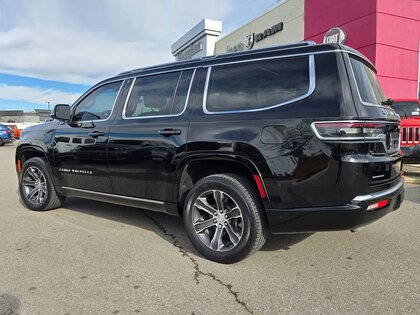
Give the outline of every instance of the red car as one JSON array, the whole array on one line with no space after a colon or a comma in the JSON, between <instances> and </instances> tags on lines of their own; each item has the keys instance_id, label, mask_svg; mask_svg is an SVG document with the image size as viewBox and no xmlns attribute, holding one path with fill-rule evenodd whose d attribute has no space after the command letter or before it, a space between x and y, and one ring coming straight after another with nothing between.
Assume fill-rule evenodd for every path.
<instances>
[{"instance_id":1,"label":"red car","mask_svg":"<svg viewBox=\"0 0 420 315\"><path fill-rule=\"evenodd\" d=\"M401 135L400 140L401 148L404 154L404 157L406 161L420 162L420 100L416 99L394 99L393 104L390 106L401 116Z\"/></svg>"}]
</instances>

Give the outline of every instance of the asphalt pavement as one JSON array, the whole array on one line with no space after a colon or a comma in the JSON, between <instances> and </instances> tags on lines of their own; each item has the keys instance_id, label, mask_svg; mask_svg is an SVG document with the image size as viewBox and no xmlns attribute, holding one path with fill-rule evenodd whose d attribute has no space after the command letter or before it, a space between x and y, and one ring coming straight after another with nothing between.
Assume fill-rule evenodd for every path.
<instances>
[{"instance_id":1,"label":"asphalt pavement","mask_svg":"<svg viewBox=\"0 0 420 315\"><path fill-rule=\"evenodd\" d=\"M348 231L272 236L260 251L242 262L231 265L223 265L206 260L193 248L184 231L180 218L133 208L73 198L69 199L61 209L45 212L33 212L25 209L19 200L14 162L15 144L0 147L0 314L223 314L277 314L281 313L304 314L420 314L420 185L406 185L406 201L399 210L355 233Z\"/></svg>"}]
</instances>

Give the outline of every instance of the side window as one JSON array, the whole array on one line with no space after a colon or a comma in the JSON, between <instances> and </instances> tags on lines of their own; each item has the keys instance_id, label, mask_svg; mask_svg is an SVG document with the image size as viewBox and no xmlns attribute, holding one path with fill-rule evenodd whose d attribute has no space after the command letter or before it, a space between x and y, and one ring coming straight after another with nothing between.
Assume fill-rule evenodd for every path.
<instances>
[{"instance_id":1,"label":"side window","mask_svg":"<svg viewBox=\"0 0 420 315\"><path fill-rule=\"evenodd\" d=\"M379 104L386 99L380 85L379 84L375 72L363 62L350 56L351 67L354 74L361 100L366 103L371 104Z\"/></svg>"},{"instance_id":2,"label":"side window","mask_svg":"<svg viewBox=\"0 0 420 315\"><path fill-rule=\"evenodd\" d=\"M111 113L120 88L122 84L122 80L118 82L116 82L104 85L96 89L86 96L77 106L73 117L73 121L86 121L107 119Z\"/></svg>"},{"instance_id":3,"label":"side window","mask_svg":"<svg viewBox=\"0 0 420 315\"><path fill-rule=\"evenodd\" d=\"M136 117L144 117L180 114L184 109L186 104L186 100L193 70L174 72L137 78L132 89L125 111L125 117L131 118Z\"/></svg>"},{"instance_id":4,"label":"side window","mask_svg":"<svg viewBox=\"0 0 420 315\"><path fill-rule=\"evenodd\" d=\"M309 56L298 56L300 57L283 58L252 62L242 63L212 67L209 79L207 93L206 109L210 112L218 112L238 110L247 110L260 109L280 104L305 95L309 91L310 83L310 75Z\"/></svg>"}]
</instances>

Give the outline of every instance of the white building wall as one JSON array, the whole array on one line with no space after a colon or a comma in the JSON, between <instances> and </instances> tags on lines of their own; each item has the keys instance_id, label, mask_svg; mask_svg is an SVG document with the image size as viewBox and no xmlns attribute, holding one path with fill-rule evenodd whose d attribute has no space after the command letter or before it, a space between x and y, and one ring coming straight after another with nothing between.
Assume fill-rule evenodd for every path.
<instances>
[{"instance_id":1,"label":"white building wall","mask_svg":"<svg viewBox=\"0 0 420 315\"><path fill-rule=\"evenodd\" d=\"M204 19L196 25L174 43L171 45L171 51L176 60L177 61L203 57L214 54L214 50L216 39L220 35L222 28L222 22L217 20Z\"/></svg>"},{"instance_id":2,"label":"white building wall","mask_svg":"<svg viewBox=\"0 0 420 315\"><path fill-rule=\"evenodd\" d=\"M245 50L245 44L246 36L252 33L257 34L283 21L283 30L278 32L273 35L269 36L258 42L254 42L252 49L265 47L275 45L304 41L304 0L288 0L246 24L238 29L218 40L215 45L215 54L225 53L231 51Z\"/></svg>"}]
</instances>

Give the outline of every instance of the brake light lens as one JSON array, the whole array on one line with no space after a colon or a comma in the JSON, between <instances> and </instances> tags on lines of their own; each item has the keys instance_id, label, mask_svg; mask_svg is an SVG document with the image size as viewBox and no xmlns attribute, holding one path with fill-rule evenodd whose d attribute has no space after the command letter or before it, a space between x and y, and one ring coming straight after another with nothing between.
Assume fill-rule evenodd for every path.
<instances>
[{"instance_id":1,"label":"brake light lens","mask_svg":"<svg viewBox=\"0 0 420 315\"><path fill-rule=\"evenodd\" d=\"M388 205L388 200L386 199L381 201L380 201L376 203L372 204L367 207L367 211L371 211L376 210L383 208Z\"/></svg>"},{"instance_id":2,"label":"brake light lens","mask_svg":"<svg viewBox=\"0 0 420 315\"><path fill-rule=\"evenodd\" d=\"M363 122L316 122L311 125L315 133L320 139L327 140L374 140L383 141L386 137L386 125L381 123Z\"/></svg>"}]
</instances>

